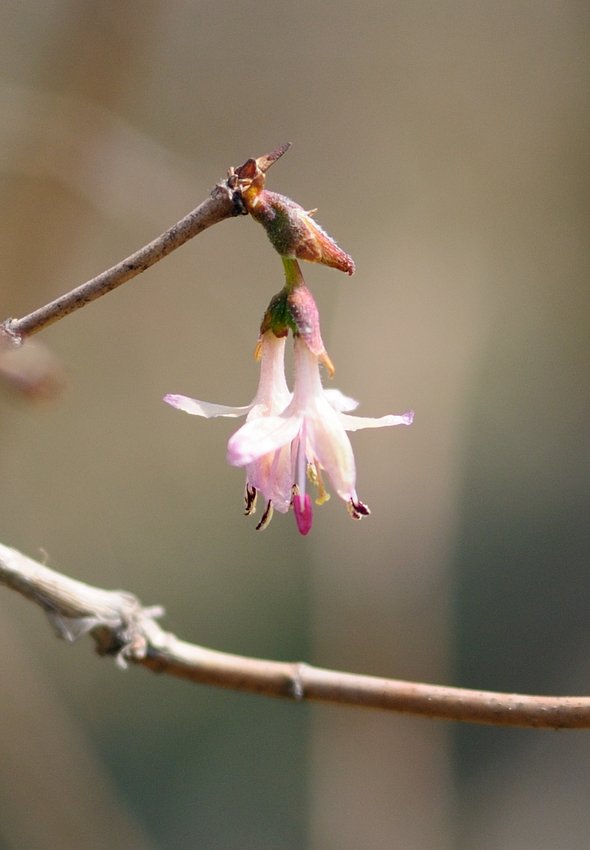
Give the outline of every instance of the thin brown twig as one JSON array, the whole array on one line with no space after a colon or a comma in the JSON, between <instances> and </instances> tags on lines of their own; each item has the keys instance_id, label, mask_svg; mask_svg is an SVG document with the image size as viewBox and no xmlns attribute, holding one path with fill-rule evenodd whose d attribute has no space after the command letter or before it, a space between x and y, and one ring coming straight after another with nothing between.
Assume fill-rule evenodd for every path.
<instances>
[{"instance_id":1,"label":"thin brown twig","mask_svg":"<svg viewBox=\"0 0 590 850\"><path fill-rule=\"evenodd\" d=\"M151 242L115 265L70 291L19 319L7 319L2 327L8 336L18 343L87 304L101 297L144 271L190 239L210 226L235 214L231 193L224 184L218 184L213 190L210 196L194 210Z\"/></svg>"},{"instance_id":2,"label":"thin brown twig","mask_svg":"<svg viewBox=\"0 0 590 850\"><path fill-rule=\"evenodd\" d=\"M208 198L191 212L155 239L115 265L47 304L19 319L11 318L0 324L0 335L17 344L74 311L99 298L143 272L189 240L211 226L227 218L247 213L241 201L236 170L231 167L226 180L216 185ZM265 171L288 150L291 144L286 144L258 159L261 168Z\"/></svg>"},{"instance_id":3,"label":"thin brown twig","mask_svg":"<svg viewBox=\"0 0 590 850\"><path fill-rule=\"evenodd\" d=\"M360 675L318 668L304 663L289 663L238 656L190 644L161 629L154 619L163 613L161 608L144 608L135 596L127 592L103 590L72 579L25 556L16 550L0 544L0 581L43 607L59 635L71 642L88 632L96 642L99 654L115 656L121 667L131 662L158 672L186 679L192 682L269 696L378 709L442 719L492 725L557 729L590 728L590 697L531 696L465 689Z\"/></svg>"}]
</instances>

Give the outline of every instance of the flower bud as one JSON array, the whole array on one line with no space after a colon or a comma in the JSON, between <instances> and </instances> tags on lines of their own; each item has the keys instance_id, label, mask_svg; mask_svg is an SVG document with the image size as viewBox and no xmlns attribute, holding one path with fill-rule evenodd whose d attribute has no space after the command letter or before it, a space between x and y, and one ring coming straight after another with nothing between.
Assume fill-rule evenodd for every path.
<instances>
[{"instance_id":1,"label":"flower bud","mask_svg":"<svg viewBox=\"0 0 590 850\"><path fill-rule=\"evenodd\" d=\"M236 171L243 201L245 208L257 221L263 225L274 248L283 257L300 259L323 264L335 268L352 275L355 270L354 262L312 218L316 210L307 211L288 197L264 189L268 156L258 160L250 159Z\"/></svg>"}]
</instances>

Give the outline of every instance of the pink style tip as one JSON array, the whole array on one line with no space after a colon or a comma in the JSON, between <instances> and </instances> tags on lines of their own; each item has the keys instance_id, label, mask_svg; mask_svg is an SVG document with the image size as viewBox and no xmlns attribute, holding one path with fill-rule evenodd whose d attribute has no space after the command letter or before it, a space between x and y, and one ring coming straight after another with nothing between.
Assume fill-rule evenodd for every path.
<instances>
[{"instance_id":1,"label":"pink style tip","mask_svg":"<svg viewBox=\"0 0 590 850\"><path fill-rule=\"evenodd\" d=\"M313 522L313 517L312 504L310 496L307 492L303 497L296 493L293 499L293 507L298 530L301 535L306 536L311 530Z\"/></svg>"}]
</instances>

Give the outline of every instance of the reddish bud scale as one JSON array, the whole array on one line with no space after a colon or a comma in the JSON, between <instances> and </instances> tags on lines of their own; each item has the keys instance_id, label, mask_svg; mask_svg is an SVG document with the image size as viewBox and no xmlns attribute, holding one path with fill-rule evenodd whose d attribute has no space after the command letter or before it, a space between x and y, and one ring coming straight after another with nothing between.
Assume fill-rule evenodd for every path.
<instances>
[{"instance_id":1,"label":"reddish bud scale","mask_svg":"<svg viewBox=\"0 0 590 850\"><path fill-rule=\"evenodd\" d=\"M241 201L247 211L264 226L271 242L279 254L284 257L301 259L324 264L352 275L355 270L355 263L311 217L315 211L309 212L287 197L264 189L267 169L288 149L289 145L284 145L267 155L256 159L249 159L233 173L232 177L237 178Z\"/></svg>"},{"instance_id":2,"label":"reddish bud scale","mask_svg":"<svg viewBox=\"0 0 590 850\"><path fill-rule=\"evenodd\" d=\"M355 269L354 262L312 218L301 206L285 196L265 190L254 193L243 192L246 207L252 216L265 227L268 236L273 246L281 256L290 257L323 264L352 275Z\"/></svg>"},{"instance_id":3,"label":"reddish bud scale","mask_svg":"<svg viewBox=\"0 0 590 850\"><path fill-rule=\"evenodd\" d=\"M303 338L311 352L320 358L325 352L325 348L320 331L319 315L316 303L309 289L304 285L300 285L289 292L287 297L291 315L299 336Z\"/></svg>"}]
</instances>

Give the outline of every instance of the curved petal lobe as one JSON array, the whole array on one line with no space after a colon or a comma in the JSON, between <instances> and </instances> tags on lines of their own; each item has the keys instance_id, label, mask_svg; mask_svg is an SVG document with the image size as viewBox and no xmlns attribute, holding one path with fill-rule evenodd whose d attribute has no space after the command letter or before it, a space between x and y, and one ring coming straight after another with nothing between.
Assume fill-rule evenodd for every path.
<instances>
[{"instance_id":1,"label":"curved petal lobe","mask_svg":"<svg viewBox=\"0 0 590 850\"><path fill-rule=\"evenodd\" d=\"M167 394L163 400L170 405L189 414L209 418L221 417L236 418L245 415L249 412L251 405L240 407L229 406L211 403L176 394Z\"/></svg>"}]
</instances>

